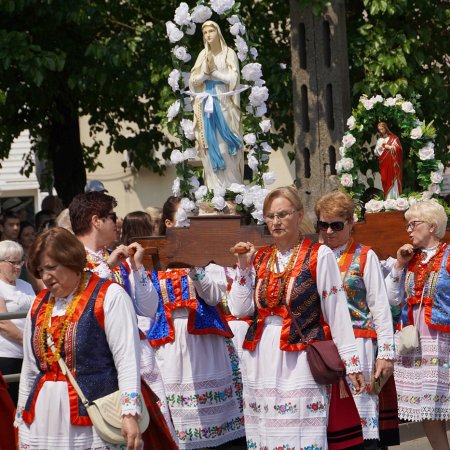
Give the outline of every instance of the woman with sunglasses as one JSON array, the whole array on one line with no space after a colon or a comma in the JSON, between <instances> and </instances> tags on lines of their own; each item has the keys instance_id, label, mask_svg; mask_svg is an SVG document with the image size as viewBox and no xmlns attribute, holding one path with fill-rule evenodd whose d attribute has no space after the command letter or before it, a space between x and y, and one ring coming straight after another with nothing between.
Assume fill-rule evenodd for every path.
<instances>
[{"instance_id":1,"label":"woman with sunglasses","mask_svg":"<svg viewBox=\"0 0 450 450\"><path fill-rule=\"evenodd\" d=\"M260 249L256 252L252 243L240 242L235 248L239 248L237 275L232 285L229 298L230 311L237 317L250 315L254 318L244 341L241 368L243 379L244 413L248 448L328 448L327 434L330 392L329 386L317 384L310 371L304 341L333 339L356 391L361 392L365 387L341 279L335 259L330 249L303 237L299 231L304 213L302 204L295 187L282 187L271 191L264 200L263 213L270 233L274 240L274 244ZM303 333L301 338L298 329ZM359 417L356 423L359 427Z\"/></svg>"},{"instance_id":2,"label":"woman with sunglasses","mask_svg":"<svg viewBox=\"0 0 450 450\"><path fill-rule=\"evenodd\" d=\"M330 247L339 266L347 298L349 310L365 380L378 379L383 380L389 378L393 372L394 346L392 320L389 303L379 261L375 253L369 247L354 241L351 236L354 223L354 201L347 193L335 191L322 196L315 205L315 212L318 219L317 225L322 242ZM366 449L377 449L379 438L379 396L371 394L369 382L366 389L354 397L361 419ZM382 442L382 445L395 445L395 442Z\"/></svg>"},{"instance_id":3,"label":"woman with sunglasses","mask_svg":"<svg viewBox=\"0 0 450 450\"><path fill-rule=\"evenodd\" d=\"M397 356L394 374L398 392L400 419L422 422L426 435L433 449L448 450L449 446L446 431L446 423L450 418L450 359L450 247L443 241L447 224L447 216L443 207L433 200L428 200L413 204L405 214L407 222L406 230L411 241L399 248L395 265L386 281L390 302L402 306L401 322L403 326L413 325L417 328L419 336L419 346L405 354Z\"/></svg>"},{"instance_id":4,"label":"woman with sunglasses","mask_svg":"<svg viewBox=\"0 0 450 450\"><path fill-rule=\"evenodd\" d=\"M29 283L18 278L20 274L23 263L23 250L20 244L10 240L0 241L0 296L4 301L6 311L1 312L27 312L29 309L35 297L34 291L32 287ZM0 371L4 375L9 374L20 373L23 360L23 352L22 343L25 318L5 321L0 321ZM8 383L8 390L14 403L17 404L19 382Z\"/></svg>"}]
</instances>

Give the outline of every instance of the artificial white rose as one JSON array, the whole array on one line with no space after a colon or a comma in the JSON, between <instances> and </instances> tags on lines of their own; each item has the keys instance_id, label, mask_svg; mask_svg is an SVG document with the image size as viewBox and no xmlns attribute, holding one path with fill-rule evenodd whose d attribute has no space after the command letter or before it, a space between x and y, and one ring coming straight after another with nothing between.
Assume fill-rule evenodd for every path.
<instances>
[{"instance_id":1,"label":"artificial white rose","mask_svg":"<svg viewBox=\"0 0 450 450\"><path fill-rule=\"evenodd\" d=\"M233 25L240 22L240 17L235 14L227 18L228 23L231 25Z\"/></svg>"},{"instance_id":2,"label":"artificial white rose","mask_svg":"<svg viewBox=\"0 0 450 450\"><path fill-rule=\"evenodd\" d=\"M384 102L384 105L388 107L390 107L395 106L396 102L396 99L392 97L387 98Z\"/></svg>"},{"instance_id":3,"label":"artificial white rose","mask_svg":"<svg viewBox=\"0 0 450 450\"><path fill-rule=\"evenodd\" d=\"M415 111L412 103L408 101L405 101L401 106L402 110L406 113L415 113Z\"/></svg>"},{"instance_id":4,"label":"artificial white rose","mask_svg":"<svg viewBox=\"0 0 450 450\"><path fill-rule=\"evenodd\" d=\"M378 95L375 96L370 99L372 100L374 104L378 103L382 103L384 99L383 98L382 96L378 94Z\"/></svg>"},{"instance_id":5,"label":"artificial white rose","mask_svg":"<svg viewBox=\"0 0 450 450\"><path fill-rule=\"evenodd\" d=\"M262 150L265 152L270 154L273 150L271 146L266 142L262 142L261 145Z\"/></svg>"},{"instance_id":6,"label":"artificial white rose","mask_svg":"<svg viewBox=\"0 0 450 450\"><path fill-rule=\"evenodd\" d=\"M244 25L242 23L238 22L239 23L236 23L231 26L230 27L230 33L234 36L236 36L240 34L243 35L245 34L246 29Z\"/></svg>"},{"instance_id":7,"label":"artificial white rose","mask_svg":"<svg viewBox=\"0 0 450 450\"><path fill-rule=\"evenodd\" d=\"M432 142L428 142L425 147L422 147L418 152L420 160L429 160L434 159L435 155L434 150L434 143Z\"/></svg>"},{"instance_id":8,"label":"artificial white rose","mask_svg":"<svg viewBox=\"0 0 450 450\"><path fill-rule=\"evenodd\" d=\"M265 102L264 102L256 108L255 116L258 117L263 117L267 112L267 106Z\"/></svg>"},{"instance_id":9,"label":"artificial white rose","mask_svg":"<svg viewBox=\"0 0 450 450\"><path fill-rule=\"evenodd\" d=\"M261 78L262 76L262 68L261 64L257 63L248 63L241 69L242 78L249 81L255 81Z\"/></svg>"},{"instance_id":10,"label":"artificial white rose","mask_svg":"<svg viewBox=\"0 0 450 450\"><path fill-rule=\"evenodd\" d=\"M235 41L234 40L237 49L239 53L248 53L248 46L245 40L240 36L236 36Z\"/></svg>"},{"instance_id":11,"label":"artificial white rose","mask_svg":"<svg viewBox=\"0 0 450 450\"><path fill-rule=\"evenodd\" d=\"M346 148L344 146L340 146L342 147L339 147L339 153L341 157L344 157Z\"/></svg>"},{"instance_id":12,"label":"artificial white rose","mask_svg":"<svg viewBox=\"0 0 450 450\"><path fill-rule=\"evenodd\" d=\"M187 212L192 212L195 208L196 207L194 202L188 198L185 197L181 199L180 203L180 207L181 207Z\"/></svg>"},{"instance_id":13,"label":"artificial white rose","mask_svg":"<svg viewBox=\"0 0 450 450\"><path fill-rule=\"evenodd\" d=\"M353 216L353 222L356 223L358 222L358 217L356 213L354 213Z\"/></svg>"},{"instance_id":14,"label":"artificial white rose","mask_svg":"<svg viewBox=\"0 0 450 450\"><path fill-rule=\"evenodd\" d=\"M177 115L179 113L180 107L180 102L177 100L169 106L167 113L168 120L169 122L173 120Z\"/></svg>"},{"instance_id":15,"label":"artificial white rose","mask_svg":"<svg viewBox=\"0 0 450 450\"><path fill-rule=\"evenodd\" d=\"M422 130L421 126L417 126L417 127L412 129L410 133L410 138L413 139L418 139L422 137Z\"/></svg>"},{"instance_id":16,"label":"artificial white rose","mask_svg":"<svg viewBox=\"0 0 450 450\"><path fill-rule=\"evenodd\" d=\"M228 190L234 193L241 193L245 192L246 188L245 185L236 183L232 183L228 188Z\"/></svg>"},{"instance_id":17,"label":"artificial white rose","mask_svg":"<svg viewBox=\"0 0 450 450\"><path fill-rule=\"evenodd\" d=\"M239 52L238 51L237 56L239 60L239 61L244 62L247 60L247 56L248 56L247 52Z\"/></svg>"},{"instance_id":18,"label":"artificial white rose","mask_svg":"<svg viewBox=\"0 0 450 450\"><path fill-rule=\"evenodd\" d=\"M208 191L207 187L203 185L202 185L195 191L194 195L196 199L196 200L200 201L207 195Z\"/></svg>"},{"instance_id":19,"label":"artificial white rose","mask_svg":"<svg viewBox=\"0 0 450 450\"><path fill-rule=\"evenodd\" d=\"M381 200L377 200L373 199L368 202L365 205L366 212L373 213L379 212L383 210L383 201Z\"/></svg>"},{"instance_id":20,"label":"artificial white rose","mask_svg":"<svg viewBox=\"0 0 450 450\"><path fill-rule=\"evenodd\" d=\"M411 206L417 203L418 200L414 197L409 197L408 200L409 206Z\"/></svg>"},{"instance_id":21,"label":"artificial white rose","mask_svg":"<svg viewBox=\"0 0 450 450\"><path fill-rule=\"evenodd\" d=\"M441 192L440 185L438 184L433 183L428 186L428 192L431 192L429 193L439 195Z\"/></svg>"},{"instance_id":22,"label":"artificial white rose","mask_svg":"<svg viewBox=\"0 0 450 450\"><path fill-rule=\"evenodd\" d=\"M235 203L237 204L241 204L243 200L243 195L241 194L237 194L234 200Z\"/></svg>"},{"instance_id":23,"label":"artificial white rose","mask_svg":"<svg viewBox=\"0 0 450 450\"><path fill-rule=\"evenodd\" d=\"M235 0L211 0L210 2L212 10L218 14L221 15L232 8L234 6Z\"/></svg>"},{"instance_id":24,"label":"artificial white rose","mask_svg":"<svg viewBox=\"0 0 450 450\"><path fill-rule=\"evenodd\" d=\"M352 158L347 157L343 157L340 162L342 167L342 169L347 170L347 171L352 169L354 167L354 163Z\"/></svg>"},{"instance_id":25,"label":"artificial white rose","mask_svg":"<svg viewBox=\"0 0 450 450\"><path fill-rule=\"evenodd\" d=\"M254 81L254 85L260 87L265 85L265 80L263 79L258 79Z\"/></svg>"},{"instance_id":26,"label":"artificial white rose","mask_svg":"<svg viewBox=\"0 0 450 450\"><path fill-rule=\"evenodd\" d=\"M339 161L335 164L335 167L337 174L340 174L342 171L343 170L341 160Z\"/></svg>"},{"instance_id":27,"label":"artificial white rose","mask_svg":"<svg viewBox=\"0 0 450 450\"><path fill-rule=\"evenodd\" d=\"M437 167L438 165L438 172L443 173L445 168L443 164L439 161Z\"/></svg>"},{"instance_id":28,"label":"artificial white rose","mask_svg":"<svg viewBox=\"0 0 450 450\"><path fill-rule=\"evenodd\" d=\"M196 176L192 176L189 180L191 187L190 191L193 192L194 192L200 187L200 183L197 177Z\"/></svg>"},{"instance_id":29,"label":"artificial white rose","mask_svg":"<svg viewBox=\"0 0 450 450\"><path fill-rule=\"evenodd\" d=\"M198 156L196 148L192 147L191 148L187 148L184 153L185 155L185 159L194 159Z\"/></svg>"},{"instance_id":30,"label":"artificial white rose","mask_svg":"<svg viewBox=\"0 0 450 450\"><path fill-rule=\"evenodd\" d=\"M431 199L431 198L433 194L434 193L429 190L428 191L424 191L422 194L422 200L427 200Z\"/></svg>"},{"instance_id":31,"label":"artificial white rose","mask_svg":"<svg viewBox=\"0 0 450 450\"><path fill-rule=\"evenodd\" d=\"M410 205L409 204L408 199L401 197L400 197L396 199L396 210L403 211L407 210L408 209Z\"/></svg>"},{"instance_id":32,"label":"artificial white rose","mask_svg":"<svg viewBox=\"0 0 450 450\"><path fill-rule=\"evenodd\" d=\"M262 178L265 185L269 185L273 184L276 180L275 174L272 172L267 172L263 174Z\"/></svg>"},{"instance_id":33,"label":"artificial white rose","mask_svg":"<svg viewBox=\"0 0 450 450\"><path fill-rule=\"evenodd\" d=\"M176 227L188 227L190 224L187 213L183 208L179 207L175 215Z\"/></svg>"},{"instance_id":34,"label":"artificial white rose","mask_svg":"<svg viewBox=\"0 0 450 450\"><path fill-rule=\"evenodd\" d=\"M211 202L214 206L214 208L220 211L224 209L226 206L226 202L224 198L220 196L214 196L211 201Z\"/></svg>"},{"instance_id":35,"label":"artificial white rose","mask_svg":"<svg viewBox=\"0 0 450 450\"><path fill-rule=\"evenodd\" d=\"M440 184L443 180L443 174L440 172L431 172L430 177L432 183Z\"/></svg>"},{"instance_id":36,"label":"artificial white rose","mask_svg":"<svg viewBox=\"0 0 450 450\"><path fill-rule=\"evenodd\" d=\"M257 159L252 155L249 155L248 158L248 164L252 171L257 171L258 167L259 164Z\"/></svg>"},{"instance_id":37,"label":"artificial white rose","mask_svg":"<svg viewBox=\"0 0 450 450\"><path fill-rule=\"evenodd\" d=\"M191 21L191 18L189 12L189 7L186 2L181 2L179 6L177 7L175 11L174 20L179 26L186 25Z\"/></svg>"},{"instance_id":38,"label":"artificial white rose","mask_svg":"<svg viewBox=\"0 0 450 450\"><path fill-rule=\"evenodd\" d=\"M258 56L258 52L256 48L255 47L251 47L250 49L250 53L254 60L256 60Z\"/></svg>"},{"instance_id":39,"label":"artificial white rose","mask_svg":"<svg viewBox=\"0 0 450 450\"><path fill-rule=\"evenodd\" d=\"M249 98L250 103L253 107L257 107L261 105L265 102L266 102L269 96L269 92L267 87L265 86L260 87L256 86L253 86L250 93Z\"/></svg>"},{"instance_id":40,"label":"artificial white rose","mask_svg":"<svg viewBox=\"0 0 450 450\"><path fill-rule=\"evenodd\" d=\"M173 165L178 164L184 161L185 159L183 153L179 150L175 149L177 150L173 150L170 156L170 160Z\"/></svg>"},{"instance_id":41,"label":"artificial white rose","mask_svg":"<svg viewBox=\"0 0 450 450\"><path fill-rule=\"evenodd\" d=\"M346 148L350 148L356 141L356 139L352 134L348 133L349 134L344 135L342 139L343 146Z\"/></svg>"},{"instance_id":42,"label":"artificial white rose","mask_svg":"<svg viewBox=\"0 0 450 450\"><path fill-rule=\"evenodd\" d=\"M383 204L386 211L387 210L396 210L397 208L397 203L396 199L386 199Z\"/></svg>"},{"instance_id":43,"label":"artificial white rose","mask_svg":"<svg viewBox=\"0 0 450 450\"><path fill-rule=\"evenodd\" d=\"M190 61L191 57L191 56L187 51L185 47L176 45L178 46L176 46L174 47L173 52L176 58L181 61L186 62Z\"/></svg>"},{"instance_id":44,"label":"artificial white rose","mask_svg":"<svg viewBox=\"0 0 450 450\"><path fill-rule=\"evenodd\" d=\"M195 139L194 130L194 124L192 120L188 119L182 119L180 123L183 133L186 138L190 140L194 140Z\"/></svg>"},{"instance_id":45,"label":"artificial white rose","mask_svg":"<svg viewBox=\"0 0 450 450\"><path fill-rule=\"evenodd\" d=\"M179 82L181 74L180 70L174 69L170 72L168 79L168 83L171 87L174 92L176 92L178 89L179 91Z\"/></svg>"},{"instance_id":46,"label":"artificial white rose","mask_svg":"<svg viewBox=\"0 0 450 450\"><path fill-rule=\"evenodd\" d=\"M258 209L259 210L254 210L251 214L251 215L257 222L257 224L261 225L265 223L264 218L262 210Z\"/></svg>"},{"instance_id":47,"label":"artificial white rose","mask_svg":"<svg viewBox=\"0 0 450 450\"><path fill-rule=\"evenodd\" d=\"M279 63L279 66L281 70L285 70L287 67L288 66L284 63Z\"/></svg>"},{"instance_id":48,"label":"artificial white rose","mask_svg":"<svg viewBox=\"0 0 450 450\"><path fill-rule=\"evenodd\" d=\"M186 29L185 31L187 35L194 35L196 30L196 24L192 22L191 22L186 25Z\"/></svg>"},{"instance_id":49,"label":"artificial white rose","mask_svg":"<svg viewBox=\"0 0 450 450\"><path fill-rule=\"evenodd\" d=\"M181 181L179 177L176 177L174 181L173 180L172 188L172 192L174 196L179 197L181 192L180 189L180 183Z\"/></svg>"},{"instance_id":50,"label":"artificial white rose","mask_svg":"<svg viewBox=\"0 0 450 450\"><path fill-rule=\"evenodd\" d=\"M373 100L371 99L364 98L360 100L366 110L371 110L373 108L374 104Z\"/></svg>"},{"instance_id":51,"label":"artificial white rose","mask_svg":"<svg viewBox=\"0 0 450 450\"><path fill-rule=\"evenodd\" d=\"M248 145L254 145L256 142L256 135L253 133L249 133L243 136L243 138L244 142Z\"/></svg>"},{"instance_id":52,"label":"artificial white rose","mask_svg":"<svg viewBox=\"0 0 450 450\"><path fill-rule=\"evenodd\" d=\"M182 39L184 35L184 33L179 29L176 26L173 22L169 21L167 22L166 23L166 29L169 40L171 43L175 43Z\"/></svg>"},{"instance_id":53,"label":"artificial white rose","mask_svg":"<svg viewBox=\"0 0 450 450\"><path fill-rule=\"evenodd\" d=\"M271 121L268 119L263 119L265 120L261 120L259 124L261 130L265 133L269 132L271 128Z\"/></svg>"},{"instance_id":54,"label":"artificial white rose","mask_svg":"<svg viewBox=\"0 0 450 450\"><path fill-rule=\"evenodd\" d=\"M224 197L226 193L226 189L223 187L221 186L219 186L214 189L214 196L223 197Z\"/></svg>"},{"instance_id":55,"label":"artificial white rose","mask_svg":"<svg viewBox=\"0 0 450 450\"><path fill-rule=\"evenodd\" d=\"M345 173L340 178L340 182L343 186L348 187L354 186L353 185L353 178L351 174Z\"/></svg>"},{"instance_id":56,"label":"artificial white rose","mask_svg":"<svg viewBox=\"0 0 450 450\"><path fill-rule=\"evenodd\" d=\"M351 117L347 120L347 125L350 130L353 130L355 127L356 121L354 117L353 116L349 116Z\"/></svg>"},{"instance_id":57,"label":"artificial white rose","mask_svg":"<svg viewBox=\"0 0 450 450\"><path fill-rule=\"evenodd\" d=\"M206 21L211 18L212 14L212 12L210 8L206 6L202 5L197 5L193 10L191 14L191 20L194 22L198 23L202 23Z\"/></svg>"}]
</instances>

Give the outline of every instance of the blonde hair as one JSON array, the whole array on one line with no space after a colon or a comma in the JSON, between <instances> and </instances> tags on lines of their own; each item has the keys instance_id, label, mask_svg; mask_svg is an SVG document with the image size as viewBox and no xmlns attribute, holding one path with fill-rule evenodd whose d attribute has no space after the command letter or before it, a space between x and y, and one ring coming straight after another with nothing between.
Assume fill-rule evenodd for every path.
<instances>
[{"instance_id":1,"label":"blonde hair","mask_svg":"<svg viewBox=\"0 0 450 450\"><path fill-rule=\"evenodd\" d=\"M265 215L267 211L274 199L281 197L286 198L293 206L295 210L299 211L303 211L303 205L297 190L294 186L286 186L284 187L280 187L273 190L267 195L264 201L263 208L263 214Z\"/></svg>"},{"instance_id":2,"label":"blonde hair","mask_svg":"<svg viewBox=\"0 0 450 450\"><path fill-rule=\"evenodd\" d=\"M355 205L353 200L351 196L341 191L333 191L324 195L317 201L314 209L317 217L319 219L321 213L331 216L341 217L349 221L353 220Z\"/></svg>"},{"instance_id":3,"label":"blonde hair","mask_svg":"<svg viewBox=\"0 0 450 450\"><path fill-rule=\"evenodd\" d=\"M412 205L405 213L405 219L409 221L411 219L416 218L428 223L436 226L435 234L438 239L442 239L445 236L448 219L444 207L434 200L423 200L425 201L420 201Z\"/></svg>"}]
</instances>

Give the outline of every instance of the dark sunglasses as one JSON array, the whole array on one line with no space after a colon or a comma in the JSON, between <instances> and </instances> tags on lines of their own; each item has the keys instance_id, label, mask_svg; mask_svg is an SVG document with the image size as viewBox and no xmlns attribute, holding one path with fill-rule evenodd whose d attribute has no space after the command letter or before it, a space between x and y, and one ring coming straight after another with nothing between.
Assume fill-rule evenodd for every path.
<instances>
[{"instance_id":1,"label":"dark sunglasses","mask_svg":"<svg viewBox=\"0 0 450 450\"><path fill-rule=\"evenodd\" d=\"M344 228L345 222L341 221L333 222L330 223L318 220L320 221L317 222L317 226L321 231L325 231L329 229L327 228L331 228L331 230L335 232L342 231Z\"/></svg>"},{"instance_id":2,"label":"dark sunglasses","mask_svg":"<svg viewBox=\"0 0 450 450\"><path fill-rule=\"evenodd\" d=\"M117 221L117 214L114 212L107 214L107 218L110 218L115 224Z\"/></svg>"}]
</instances>

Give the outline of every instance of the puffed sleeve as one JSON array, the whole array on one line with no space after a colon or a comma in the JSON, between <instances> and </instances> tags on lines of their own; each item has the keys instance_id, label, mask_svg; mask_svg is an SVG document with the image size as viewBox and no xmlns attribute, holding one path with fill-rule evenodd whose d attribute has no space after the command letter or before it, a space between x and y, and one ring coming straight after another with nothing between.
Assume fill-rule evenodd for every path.
<instances>
[{"instance_id":1,"label":"puffed sleeve","mask_svg":"<svg viewBox=\"0 0 450 450\"><path fill-rule=\"evenodd\" d=\"M16 427L22 423L22 413L24 409L34 383L39 374L39 370L36 363L31 343L31 309L26 318L23 333L23 363L20 378L18 402L16 413L15 425Z\"/></svg>"},{"instance_id":2,"label":"puffed sleeve","mask_svg":"<svg viewBox=\"0 0 450 450\"><path fill-rule=\"evenodd\" d=\"M158 305L158 295L143 265L139 270L135 271L131 270L130 283L134 306L136 314L145 317L153 317L156 313Z\"/></svg>"},{"instance_id":3,"label":"puffed sleeve","mask_svg":"<svg viewBox=\"0 0 450 450\"><path fill-rule=\"evenodd\" d=\"M193 282L199 296L208 304L212 306L217 305L226 294L227 284L226 276L224 267L219 266L215 264L210 264L205 268L194 268L190 271L189 275Z\"/></svg>"},{"instance_id":4,"label":"puffed sleeve","mask_svg":"<svg viewBox=\"0 0 450 450\"><path fill-rule=\"evenodd\" d=\"M228 304L231 314L239 318L253 315L254 311L254 303L253 299L254 295L254 286L255 272L252 264L251 266L244 270L238 267L235 272L228 298Z\"/></svg>"},{"instance_id":5,"label":"puffed sleeve","mask_svg":"<svg viewBox=\"0 0 450 450\"><path fill-rule=\"evenodd\" d=\"M378 258L372 250L369 250L363 276L364 282L366 289L366 300L374 321L377 334L378 359L394 359L395 355L392 319L386 288L380 266Z\"/></svg>"},{"instance_id":6,"label":"puffed sleeve","mask_svg":"<svg viewBox=\"0 0 450 450\"><path fill-rule=\"evenodd\" d=\"M336 345L340 355L346 367L347 373L354 373L361 372L360 360L358 354L352 325L345 293L342 283L341 275L334 255L330 249L325 245L321 245L318 252L317 271L317 286L321 301L321 306L325 321L329 324L332 337Z\"/></svg>"},{"instance_id":7,"label":"puffed sleeve","mask_svg":"<svg viewBox=\"0 0 450 450\"><path fill-rule=\"evenodd\" d=\"M406 269L396 269L394 265L389 273L385 278L385 282L386 286L389 303L390 305L394 305L396 306L401 304L405 297L404 284L405 279Z\"/></svg>"},{"instance_id":8,"label":"puffed sleeve","mask_svg":"<svg viewBox=\"0 0 450 450\"><path fill-rule=\"evenodd\" d=\"M123 414L141 414L142 406L142 402L140 386L140 343L136 316L131 299L122 287L114 283L108 287L104 300L105 330L106 337L117 369L119 389L121 393L121 405Z\"/></svg>"}]
</instances>

